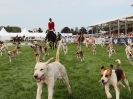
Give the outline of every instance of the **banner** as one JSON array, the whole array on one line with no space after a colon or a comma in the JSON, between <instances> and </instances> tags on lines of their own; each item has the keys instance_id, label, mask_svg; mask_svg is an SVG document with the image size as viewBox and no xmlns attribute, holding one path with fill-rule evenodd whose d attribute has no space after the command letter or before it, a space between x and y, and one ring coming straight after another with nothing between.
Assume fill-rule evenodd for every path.
<instances>
[{"instance_id":1,"label":"banner","mask_svg":"<svg viewBox=\"0 0 133 99\"><path fill-rule=\"evenodd\" d=\"M113 38L112 40L113 44L120 44L121 45L131 43L133 42L133 38Z\"/></svg>"}]
</instances>

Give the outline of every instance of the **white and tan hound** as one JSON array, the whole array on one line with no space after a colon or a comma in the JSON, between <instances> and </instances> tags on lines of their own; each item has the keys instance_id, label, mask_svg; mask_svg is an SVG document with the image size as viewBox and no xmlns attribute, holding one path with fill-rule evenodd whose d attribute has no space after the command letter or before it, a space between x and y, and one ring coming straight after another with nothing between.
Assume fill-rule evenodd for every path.
<instances>
[{"instance_id":1,"label":"white and tan hound","mask_svg":"<svg viewBox=\"0 0 133 99\"><path fill-rule=\"evenodd\" d=\"M125 74L121 68L120 70L120 65L121 63L119 59L117 59L116 62L117 62L116 69L113 69L113 65L110 65L110 68L106 69L103 67L101 67L101 73L100 71L101 77L100 82L104 85L105 89L105 93L106 93L108 99L112 99L112 96L110 92L110 85L114 85L113 86L115 90L116 95L116 99L120 99L120 87L119 89L120 85L124 87L126 86L122 84L122 81L124 81L129 91L131 91L130 88L129 83Z\"/></svg>"},{"instance_id":2,"label":"white and tan hound","mask_svg":"<svg viewBox=\"0 0 133 99\"><path fill-rule=\"evenodd\" d=\"M56 55L56 59L55 61L50 63L50 62L52 59L52 58L50 59L46 62L40 62L38 61L35 66L34 76L37 82L37 92L36 99L41 99L42 91L42 89L45 83L48 87L47 86L48 90L48 99L53 99L54 89L55 83L57 79L62 80L67 87L69 94L71 94L72 93L70 83L69 85L69 81L66 70L64 66L64 65L59 62L59 58L60 42L59 45L57 49Z\"/></svg>"}]
</instances>

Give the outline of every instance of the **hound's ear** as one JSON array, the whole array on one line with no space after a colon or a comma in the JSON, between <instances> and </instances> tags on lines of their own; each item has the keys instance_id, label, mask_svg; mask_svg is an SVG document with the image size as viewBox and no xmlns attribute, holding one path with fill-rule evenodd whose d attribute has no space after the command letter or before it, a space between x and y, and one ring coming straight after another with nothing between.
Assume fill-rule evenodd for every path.
<instances>
[{"instance_id":1,"label":"hound's ear","mask_svg":"<svg viewBox=\"0 0 133 99\"><path fill-rule=\"evenodd\" d=\"M111 63L110 65L110 69L113 69L113 65Z\"/></svg>"},{"instance_id":2,"label":"hound's ear","mask_svg":"<svg viewBox=\"0 0 133 99\"><path fill-rule=\"evenodd\" d=\"M53 57L51 58L48 60L47 60L46 64L49 64L51 60L55 59Z\"/></svg>"},{"instance_id":3,"label":"hound's ear","mask_svg":"<svg viewBox=\"0 0 133 99\"><path fill-rule=\"evenodd\" d=\"M102 65L101 70L105 70L105 67L103 66Z\"/></svg>"}]
</instances>

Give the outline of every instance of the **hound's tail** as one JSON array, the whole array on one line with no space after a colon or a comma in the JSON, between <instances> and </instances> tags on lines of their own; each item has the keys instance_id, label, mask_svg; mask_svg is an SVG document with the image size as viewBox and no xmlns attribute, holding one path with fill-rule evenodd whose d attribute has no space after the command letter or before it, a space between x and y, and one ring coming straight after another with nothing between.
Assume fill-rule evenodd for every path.
<instances>
[{"instance_id":1,"label":"hound's tail","mask_svg":"<svg viewBox=\"0 0 133 99\"><path fill-rule=\"evenodd\" d=\"M61 46L61 43L62 39L61 41L60 39L59 44L57 48L56 57L56 61L60 61L59 58L59 54Z\"/></svg>"},{"instance_id":2,"label":"hound's tail","mask_svg":"<svg viewBox=\"0 0 133 99\"><path fill-rule=\"evenodd\" d=\"M118 64L116 64L116 68L120 68L121 63L120 59L117 59L114 61Z\"/></svg>"}]
</instances>

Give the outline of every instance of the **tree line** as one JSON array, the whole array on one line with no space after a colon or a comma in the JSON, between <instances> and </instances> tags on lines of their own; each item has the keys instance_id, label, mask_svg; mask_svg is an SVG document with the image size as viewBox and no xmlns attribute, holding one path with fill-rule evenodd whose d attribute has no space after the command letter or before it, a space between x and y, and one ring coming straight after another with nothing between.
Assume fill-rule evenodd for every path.
<instances>
[{"instance_id":1,"label":"tree line","mask_svg":"<svg viewBox=\"0 0 133 99\"><path fill-rule=\"evenodd\" d=\"M60 32L63 33L73 33L71 34L76 35L82 32L82 33L86 34L90 34L99 32L101 30L99 28L93 27L93 29L88 30L84 27L78 28L79 27L72 28L65 26L67 27L62 28ZM22 27L14 26L0 26L0 30L3 28L5 28L6 31L10 33L17 33L22 31L21 28ZM39 28L34 29L36 30L35 32L33 28L33 30L27 30L31 33L36 32L42 33L43 32L42 28L39 27ZM108 28L104 29L107 30L108 30Z\"/></svg>"},{"instance_id":2,"label":"tree line","mask_svg":"<svg viewBox=\"0 0 133 99\"><path fill-rule=\"evenodd\" d=\"M0 31L3 27L7 32L12 33L18 33L22 31L21 28L22 27L14 26L0 26ZM40 27L36 29L36 32L42 33L43 31ZM31 33L35 31L32 30L27 30Z\"/></svg>"},{"instance_id":3,"label":"tree line","mask_svg":"<svg viewBox=\"0 0 133 99\"><path fill-rule=\"evenodd\" d=\"M80 29L77 27L75 27L75 29L67 27L64 27L61 31L61 33L72 33L74 35L82 33L81 32L85 34L89 33L88 32L86 28L85 27L81 27Z\"/></svg>"},{"instance_id":4,"label":"tree line","mask_svg":"<svg viewBox=\"0 0 133 99\"><path fill-rule=\"evenodd\" d=\"M96 26L92 27L91 28L87 30L87 28L83 27L80 28L80 29L77 27L75 27L75 29L67 27L64 27L61 31L61 33L72 33L74 35L82 33L81 32L85 34L91 34L98 33L103 30L106 31L108 31L108 27L103 27L103 28Z\"/></svg>"}]
</instances>

